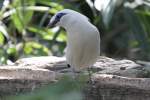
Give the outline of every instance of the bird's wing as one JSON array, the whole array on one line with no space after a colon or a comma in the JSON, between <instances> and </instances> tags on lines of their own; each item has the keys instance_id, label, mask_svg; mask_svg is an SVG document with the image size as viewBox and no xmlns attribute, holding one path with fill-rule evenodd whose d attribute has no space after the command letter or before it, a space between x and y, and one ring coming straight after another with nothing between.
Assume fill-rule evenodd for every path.
<instances>
[{"instance_id":1,"label":"bird's wing","mask_svg":"<svg viewBox=\"0 0 150 100\"><path fill-rule=\"evenodd\" d=\"M99 41L97 37L97 35L92 35L95 34L100 34L98 33L92 33L94 34L88 33L90 34L86 33L85 34L84 36L83 33L79 35L80 37L73 36L75 37L69 41L68 42L67 47L68 45L67 50L67 60L70 64L72 66L77 69L82 69L83 66L85 68L90 66L95 62L96 58L99 54Z\"/></svg>"}]
</instances>

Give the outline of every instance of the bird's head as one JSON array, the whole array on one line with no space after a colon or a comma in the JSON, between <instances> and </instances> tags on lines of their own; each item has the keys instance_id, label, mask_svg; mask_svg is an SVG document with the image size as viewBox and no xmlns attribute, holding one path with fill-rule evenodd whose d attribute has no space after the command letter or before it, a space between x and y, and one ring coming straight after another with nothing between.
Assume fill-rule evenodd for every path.
<instances>
[{"instance_id":1,"label":"bird's head","mask_svg":"<svg viewBox=\"0 0 150 100\"><path fill-rule=\"evenodd\" d=\"M53 16L52 17L48 25L48 27L60 26L65 27L63 26L67 23L68 24L74 24L70 22L73 22L77 20L87 20L89 19L85 16L75 11L69 9L65 9L63 10L62 10L58 12Z\"/></svg>"}]
</instances>

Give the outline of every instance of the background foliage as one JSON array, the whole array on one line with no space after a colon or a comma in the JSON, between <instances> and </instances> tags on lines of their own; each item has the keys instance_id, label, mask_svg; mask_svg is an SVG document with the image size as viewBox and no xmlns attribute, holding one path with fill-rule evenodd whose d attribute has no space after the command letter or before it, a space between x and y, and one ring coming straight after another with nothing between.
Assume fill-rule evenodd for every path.
<instances>
[{"instance_id":1,"label":"background foliage","mask_svg":"<svg viewBox=\"0 0 150 100\"><path fill-rule=\"evenodd\" d=\"M50 55L61 56L64 54L64 49L66 45L66 34L64 30L58 27L51 29L46 28L46 24L47 25L52 15L58 11L67 8L72 9L82 13L88 17L89 17L92 23L97 26L101 34L101 55L104 55L112 57L133 59L148 60L150 59L150 54L149 56L150 48L149 44L150 40L150 1L148 0L84 0L25 0L0 0L0 6L1 10L0 11L0 64L10 64L18 59L23 57L38 56L46 56Z\"/></svg>"}]
</instances>

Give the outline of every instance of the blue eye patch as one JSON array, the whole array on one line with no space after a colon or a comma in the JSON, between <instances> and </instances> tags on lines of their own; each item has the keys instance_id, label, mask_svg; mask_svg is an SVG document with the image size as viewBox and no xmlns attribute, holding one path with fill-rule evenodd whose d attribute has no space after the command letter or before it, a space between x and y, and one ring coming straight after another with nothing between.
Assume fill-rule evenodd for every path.
<instances>
[{"instance_id":1,"label":"blue eye patch","mask_svg":"<svg viewBox=\"0 0 150 100\"><path fill-rule=\"evenodd\" d=\"M59 21L60 20L62 16L66 15L68 13L58 13L55 18L55 20Z\"/></svg>"}]
</instances>

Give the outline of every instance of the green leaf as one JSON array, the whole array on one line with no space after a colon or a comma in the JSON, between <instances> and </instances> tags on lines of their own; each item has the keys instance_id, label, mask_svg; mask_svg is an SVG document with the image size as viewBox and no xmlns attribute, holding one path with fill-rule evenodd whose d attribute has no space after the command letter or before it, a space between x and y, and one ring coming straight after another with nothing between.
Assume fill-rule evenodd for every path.
<instances>
[{"instance_id":1,"label":"green leaf","mask_svg":"<svg viewBox=\"0 0 150 100\"><path fill-rule=\"evenodd\" d=\"M58 11L64 9L64 7L58 3L54 2L51 2L48 0L49 1L45 0L37 0L37 3L43 4L51 7L52 8L54 8Z\"/></svg>"},{"instance_id":2,"label":"green leaf","mask_svg":"<svg viewBox=\"0 0 150 100\"><path fill-rule=\"evenodd\" d=\"M41 55L42 56L46 56L50 54L51 54L49 49L46 47L36 42L34 42L30 41L30 42L25 43L24 51L26 55L33 55L37 56Z\"/></svg>"},{"instance_id":3,"label":"green leaf","mask_svg":"<svg viewBox=\"0 0 150 100\"><path fill-rule=\"evenodd\" d=\"M42 28L35 26L30 26L26 28L31 32L39 34L40 35L44 35L48 33Z\"/></svg>"},{"instance_id":4,"label":"green leaf","mask_svg":"<svg viewBox=\"0 0 150 100\"><path fill-rule=\"evenodd\" d=\"M3 45L4 41L4 37L1 31L0 34L0 45Z\"/></svg>"},{"instance_id":5,"label":"green leaf","mask_svg":"<svg viewBox=\"0 0 150 100\"><path fill-rule=\"evenodd\" d=\"M131 47L135 47L139 46L139 42L135 40L130 40L129 42L131 43L129 43Z\"/></svg>"},{"instance_id":6,"label":"green leaf","mask_svg":"<svg viewBox=\"0 0 150 100\"><path fill-rule=\"evenodd\" d=\"M38 34L42 39L47 40L52 40L55 33L50 30L51 29L47 30L43 28L38 27L34 26L36 27L31 26L30 25L27 29L31 32Z\"/></svg>"},{"instance_id":7,"label":"green leaf","mask_svg":"<svg viewBox=\"0 0 150 100\"><path fill-rule=\"evenodd\" d=\"M15 26L18 30L20 32L22 32L24 28L23 23L18 13L18 10L17 13L11 15L11 19Z\"/></svg>"},{"instance_id":8,"label":"green leaf","mask_svg":"<svg viewBox=\"0 0 150 100\"><path fill-rule=\"evenodd\" d=\"M126 17L126 21L127 20L129 24L131 29L135 35L134 35L137 40L138 41L139 41L140 46L143 48L148 49L148 46L147 41L148 43L147 38L148 37L144 34L146 34L139 20L137 15L136 14L133 9L127 7L125 8L124 9Z\"/></svg>"},{"instance_id":9,"label":"green leaf","mask_svg":"<svg viewBox=\"0 0 150 100\"><path fill-rule=\"evenodd\" d=\"M0 57L0 64L6 64L7 62L7 58L5 56L1 56L3 57Z\"/></svg>"},{"instance_id":10,"label":"green leaf","mask_svg":"<svg viewBox=\"0 0 150 100\"><path fill-rule=\"evenodd\" d=\"M33 10L28 11L28 10L25 9L26 7L35 5L35 1L33 0L14 0L13 5L12 3L12 7L15 11L15 13L11 14L11 17L12 21L18 30L19 32L23 32L23 31L26 27L30 21L32 17L33 13ZM23 8L18 8L21 7Z\"/></svg>"},{"instance_id":11,"label":"green leaf","mask_svg":"<svg viewBox=\"0 0 150 100\"><path fill-rule=\"evenodd\" d=\"M66 32L64 31L60 31L60 33L56 39L57 41L62 42L66 42L67 41Z\"/></svg>"},{"instance_id":12,"label":"green leaf","mask_svg":"<svg viewBox=\"0 0 150 100\"><path fill-rule=\"evenodd\" d=\"M135 13L137 14L141 24L145 32L146 33L148 33L145 35L148 35L146 36L150 38L150 11L146 10L142 11L144 10L136 10Z\"/></svg>"},{"instance_id":13,"label":"green leaf","mask_svg":"<svg viewBox=\"0 0 150 100\"><path fill-rule=\"evenodd\" d=\"M24 23L25 26L27 26L31 19L33 14L33 10L25 10L26 7L31 6L36 7L34 6L35 4L35 0L24 0L24 3L21 5L25 8L23 9L22 10L23 19L22 19Z\"/></svg>"},{"instance_id":14,"label":"green leaf","mask_svg":"<svg viewBox=\"0 0 150 100\"><path fill-rule=\"evenodd\" d=\"M31 45L27 43L26 42L24 49L25 54L31 54L33 51L33 49Z\"/></svg>"},{"instance_id":15,"label":"green leaf","mask_svg":"<svg viewBox=\"0 0 150 100\"><path fill-rule=\"evenodd\" d=\"M2 48L0 48L0 65L8 63L7 62L7 56L4 49Z\"/></svg>"},{"instance_id":16,"label":"green leaf","mask_svg":"<svg viewBox=\"0 0 150 100\"><path fill-rule=\"evenodd\" d=\"M16 8L21 6L21 0L14 0L12 4L12 9L14 9L15 13L11 15L11 19L17 29L21 32L22 32L24 27L23 24L22 20L21 19L22 15L21 17L21 12L17 9Z\"/></svg>"},{"instance_id":17,"label":"green leaf","mask_svg":"<svg viewBox=\"0 0 150 100\"><path fill-rule=\"evenodd\" d=\"M3 33L3 37L4 36L8 39L9 39L9 35L7 31L6 27L4 23L0 21L0 31L2 35ZM2 36L1 35L1 37L2 37Z\"/></svg>"},{"instance_id":18,"label":"green leaf","mask_svg":"<svg viewBox=\"0 0 150 100\"><path fill-rule=\"evenodd\" d=\"M15 47L12 47L8 48L6 52L7 52L8 55L16 55L17 51Z\"/></svg>"}]
</instances>

